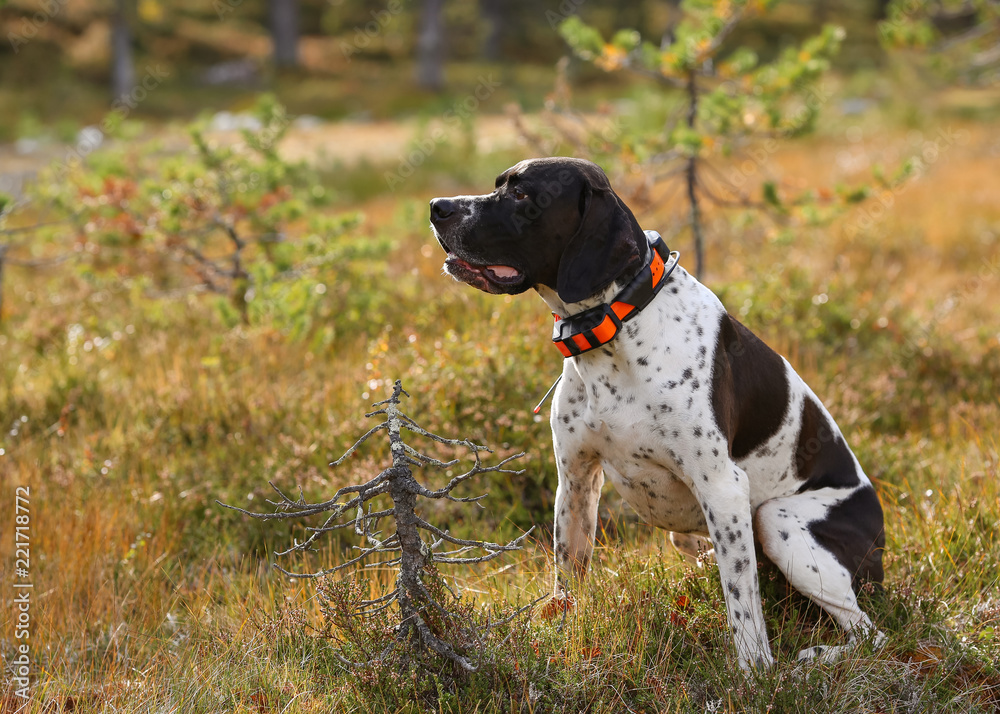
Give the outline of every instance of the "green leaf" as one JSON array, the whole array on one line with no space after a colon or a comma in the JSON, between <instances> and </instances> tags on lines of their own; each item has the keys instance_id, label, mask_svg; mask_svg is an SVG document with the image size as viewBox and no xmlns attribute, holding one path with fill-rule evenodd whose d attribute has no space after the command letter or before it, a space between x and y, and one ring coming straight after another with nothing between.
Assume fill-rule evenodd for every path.
<instances>
[{"instance_id":1,"label":"green leaf","mask_svg":"<svg viewBox=\"0 0 1000 714\"><path fill-rule=\"evenodd\" d=\"M627 52L630 52L640 46L641 38L640 33L634 30L624 29L615 33L610 41L612 45Z\"/></svg>"},{"instance_id":2,"label":"green leaf","mask_svg":"<svg viewBox=\"0 0 1000 714\"><path fill-rule=\"evenodd\" d=\"M704 142L702 134L696 130L683 126L676 129L673 134L673 140L677 148L683 153L688 156L696 156L700 151L703 146Z\"/></svg>"},{"instance_id":3,"label":"green leaf","mask_svg":"<svg viewBox=\"0 0 1000 714\"><path fill-rule=\"evenodd\" d=\"M581 58L589 60L602 54L604 42L600 32L584 23L579 17L572 15L559 24L559 33L570 46Z\"/></svg>"}]
</instances>

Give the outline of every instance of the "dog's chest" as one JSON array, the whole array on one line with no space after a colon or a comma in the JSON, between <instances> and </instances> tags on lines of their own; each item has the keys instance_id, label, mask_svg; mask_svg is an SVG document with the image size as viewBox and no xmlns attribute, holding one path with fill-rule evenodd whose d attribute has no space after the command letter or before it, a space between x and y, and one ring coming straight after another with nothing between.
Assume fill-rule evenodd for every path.
<instances>
[{"instance_id":1,"label":"dog's chest","mask_svg":"<svg viewBox=\"0 0 1000 714\"><path fill-rule=\"evenodd\" d=\"M583 432L582 437L598 450L605 474L625 501L645 520L652 525L682 532L702 530L704 524L702 512L691 490L680 445L683 439L680 417L688 407L690 395L682 391L654 389L643 380L637 382L632 375L612 375L603 374L589 383L580 411L581 418L575 422Z\"/></svg>"},{"instance_id":2,"label":"dog's chest","mask_svg":"<svg viewBox=\"0 0 1000 714\"><path fill-rule=\"evenodd\" d=\"M704 519L702 511L679 464L680 456L647 431L634 425L610 427L605 424L605 431L617 430L618 436L606 442L601 461L606 476L624 500L649 524L677 532L704 531Z\"/></svg>"},{"instance_id":3,"label":"dog's chest","mask_svg":"<svg viewBox=\"0 0 1000 714\"><path fill-rule=\"evenodd\" d=\"M710 415L711 372L710 337L700 325L709 307L676 298L672 304L626 324L613 349L599 351L578 363L567 407L555 420L556 430L582 429L581 439L598 451L604 472L625 501L649 524L679 532L704 532L703 512L692 492L689 471L693 455L712 448L724 451L726 444L713 442L706 425L712 423Z\"/></svg>"}]
</instances>

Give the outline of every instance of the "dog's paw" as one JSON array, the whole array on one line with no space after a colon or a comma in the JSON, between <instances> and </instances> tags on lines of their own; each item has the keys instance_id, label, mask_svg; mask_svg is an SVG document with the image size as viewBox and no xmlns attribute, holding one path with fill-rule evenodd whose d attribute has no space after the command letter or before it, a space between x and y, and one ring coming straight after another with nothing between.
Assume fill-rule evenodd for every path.
<instances>
[{"instance_id":1,"label":"dog's paw","mask_svg":"<svg viewBox=\"0 0 1000 714\"><path fill-rule=\"evenodd\" d=\"M796 659L800 663L812 661L825 662L829 662L834 661L840 657L846 646L816 646L801 650L798 654Z\"/></svg>"},{"instance_id":2,"label":"dog's paw","mask_svg":"<svg viewBox=\"0 0 1000 714\"><path fill-rule=\"evenodd\" d=\"M825 646L816 646L801 650L796 658L799 663L814 662L826 663L835 662L851 650L857 647L859 643L858 639L852 636L847 645ZM886 636L881 632L876 630L870 634L869 639L872 647L877 650L883 646L887 640Z\"/></svg>"},{"instance_id":3,"label":"dog's paw","mask_svg":"<svg viewBox=\"0 0 1000 714\"><path fill-rule=\"evenodd\" d=\"M575 602L571 595L564 593L560 593L552 596L539 611L539 617L546 621L550 621L557 617L561 616L574 607Z\"/></svg>"}]
</instances>

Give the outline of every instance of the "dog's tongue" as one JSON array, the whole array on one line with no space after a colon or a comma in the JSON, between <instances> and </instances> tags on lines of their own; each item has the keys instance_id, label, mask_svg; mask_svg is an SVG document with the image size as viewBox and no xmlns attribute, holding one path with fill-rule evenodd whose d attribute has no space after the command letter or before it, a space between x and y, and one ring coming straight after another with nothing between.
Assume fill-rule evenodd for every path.
<instances>
[{"instance_id":1,"label":"dog's tongue","mask_svg":"<svg viewBox=\"0 0 1000 714\"><path fill-rule=\"evenodd\" d=\"M486 267L500 279L511 279L519 276L519 272L513 267L500 265L491 265Z\"/></svg>"}]
</instances>

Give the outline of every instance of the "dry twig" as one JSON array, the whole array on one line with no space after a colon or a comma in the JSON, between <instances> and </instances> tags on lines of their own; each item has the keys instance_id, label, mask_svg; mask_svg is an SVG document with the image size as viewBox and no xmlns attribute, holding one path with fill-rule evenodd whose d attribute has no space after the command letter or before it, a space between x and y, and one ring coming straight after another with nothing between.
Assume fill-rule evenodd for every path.
<instances>
[{"instance_id":1,"label":"dry twig","mask_svg":"<svg viewBox=\"0 0 1000 714\"><path fill-rule=\"evenodd\" d=\"M490 561L509 551L518 550L532 530L505 544L459 538L417 516L416 507L420 498L478 504L486 496L460 497L451 494L459 485L477 475L489 473L522 474L506 467L524 454L510 456L493 465L484 465L481 454L493 451L466 439L451 439L428 432L399 409L401 395L409 396L397 379L391 397L374 405L378 408L365 416L385 418L362 436L331 466L339 466L373 435L386 430L393 464L365 483L343 487L325 502L307 503L301 494L295 500L271 483L279 498L269 502L277 509L270 513L257 513L219 502L223 506L260 520L289 519L328 514L319 527L307 527L310 536L276 555L280 556L313 550L317 539L328 532L352 527L365 543L352 558L333 567L310 573L294 573L275 563L273 567L292 578L322 578L362 563L368 567L393 566L398 570L394 590L378 597L353 601L351 617L366 620L395 604L399 610L399 621L393 641L378 654L366 653L368 660L357 663L337 655L342 663L357 666L379 662L405 644L411 653L431 651L469 672L479 667L462 650L481 641L490 629L508 622L531 606L519 609L509 618L480 627L466 618L457 618L438 593L451 590L437 572L437 565L476 564ZM442 488L430 489L414 478L412 467L448 468L458 463L458 459L444 462L420 452L404 442L403 432L409 432L448 446L465 447L474 458L470 469L454 477ZM384 537L378 527L383 518L395 524L395 532ZM393 507L373 510L371 501L386 495ZM450 551L436 552L444 544L455 547ZM429 543L420 533L430 534ZM389 559L376 559L389 554Z\"/></svg>"}]
</instances>

